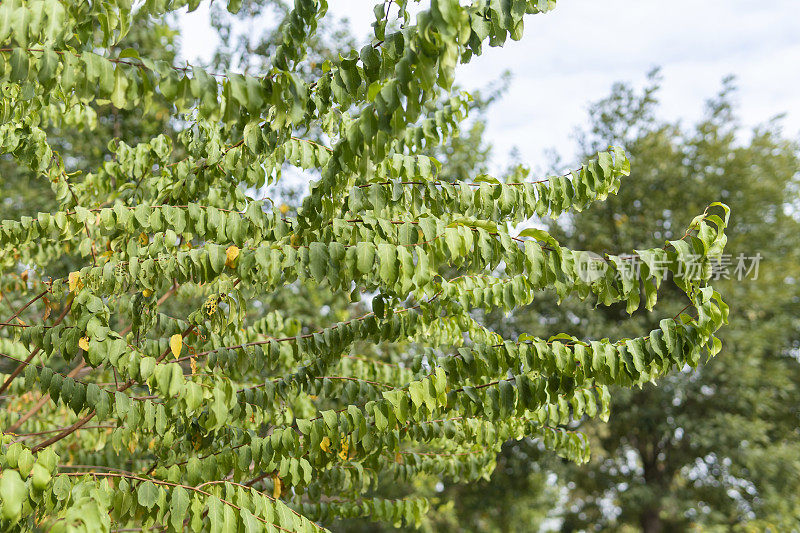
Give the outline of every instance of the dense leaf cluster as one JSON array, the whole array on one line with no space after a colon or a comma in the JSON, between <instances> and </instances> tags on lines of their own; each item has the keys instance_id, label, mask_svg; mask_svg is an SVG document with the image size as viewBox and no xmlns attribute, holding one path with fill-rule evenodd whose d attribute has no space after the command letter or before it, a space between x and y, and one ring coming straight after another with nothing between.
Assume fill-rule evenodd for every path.
<instances>
[{"instance_id":1,"label":"dense leaf cluster","mask_svg":"<svg viewBox=\"0 0 800 533\"><path fill-rule=\"evenodd\" d=\"M709 284L710 260L723 252L728 209L714 203L691 223L683 237L656 248L603 256L565 248L544 230L516 228L533 217L575 212L616 192L631 168L621 148L609 148L572 173L535 180L523 172L505 184L485 174L450 182L427 152L454 133L469 107L466 94L439 99L452 86L455 67L490 46L521 36L524 15L550 11L554 1L475 2L465 7L455 0L435 0L412 21L402 0L376 6L373 42L324 65L320 77L309 84L293 71L327 6L323 0L298 0L284 22L272 66L263 76L218 75L140 56L137 50L114 47L131 26L132 8L128 1L74 2L17 0L0 4L0 79L2 83L0 152L50 183L62 209L0 224L0 269L15 312L0 328L0 353L10 364L0 386L5 405L0 463L0 518L4 529L101 530L130 527L224 531L250 530L315 531L331 519L364 516L393 523L417 523L428 507L426 500L375 498L379 484L429 474L467 482L491 473L499 447L508 439L536 435L546 448L580 463L589 457L585 439L569 428L583 417L608 416L608 384L638 385L720 350L714 332L726 321L727 307ZM625 301L629 312L656 304L658 288L667 279L686 295L687 309L640 338L591 340L568 336L503 338L480 322L478 311L527 305L545 287L607 305ZM180 133L131 144L111 139L105 163L80 177L48 142L49 125L89 123L98 106L149 110L157 99L168 102ZM313 328L263 306L262 296L301 287L350 296L354 309L369 306L371 311ZM275 183L290 166L315 178L297 210L255 200L259 188ZM65 276L51 275L52 266L66 253L79 255L84 265ZM146 1L137 9L154 16L197 2ZM400 32L387 32L391 5L405 22ZM328 144L303 136L314 127Z\"/></svg>"}]
</instances>

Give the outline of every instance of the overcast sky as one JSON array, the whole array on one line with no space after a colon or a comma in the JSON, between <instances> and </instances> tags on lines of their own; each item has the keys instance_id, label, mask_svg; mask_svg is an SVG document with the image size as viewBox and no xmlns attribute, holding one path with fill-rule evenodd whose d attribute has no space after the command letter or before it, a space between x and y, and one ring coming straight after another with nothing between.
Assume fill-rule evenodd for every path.
<instances>
[{"instance_id":1,"label":"overcast sky","mask_svg":"<svg viewBox=\"0 0 800 533\"><path fill-rule=\"evenodd\" d=\"M488 134L495 147L495 165L502 165L513 146L519 149L524 162L536 168L545 165L544 149L554 148L568 160L574 155L575 141L571 138L576 127L586 122L587 103L605 96L615 81L624 81L643 86L646 72L656 65L662 67L662 116L691 122L701 116L704 101L718 91L722 77L732 73L737 77L739 114L745 125L752 126L784 112L786 133L800 139L800 0L708 0L696 1L634 0L561 0L553 13L526 17L524 37L520 42L509 41L503 48L491 49L458 70L457 82L468 89L484 86L508 70L514 75L509 91L490 113ZM208 12L202 9L181 18L184 49L194 51L186 56L189 61L208 58L215 45L207 22ZM329 17L349 16L355 36L367 38L372 20L372 0L330 0Z\"/></svg>"}]
</instances>

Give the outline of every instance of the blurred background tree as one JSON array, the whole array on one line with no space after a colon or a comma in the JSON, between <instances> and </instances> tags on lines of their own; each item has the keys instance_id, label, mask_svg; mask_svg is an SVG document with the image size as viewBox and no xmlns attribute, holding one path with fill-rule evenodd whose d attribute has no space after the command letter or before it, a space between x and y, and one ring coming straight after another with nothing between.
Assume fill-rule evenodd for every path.
<instances>
[{"instance_id":1,"label":"blurred background tree","mask_svg":"<svg viewBox=\"0 0 800 533\"><path fill-rule=\"evenodd\" d=\"M640 390L614 390L610 423L590 423L581 428L591 434L593 458L588 467L575 468L550 459L546 462L564 490L564 498L556 512L562 531L680 531L695 528L705 531L756 530L790 530L800 523L800 366L798 359L800 343L800 224L798 220L800 153L797 143L784 137L777 118L750 132L741 130L734 110L734 80L725 79L721 92L708 102L704 118L691 128L658 118L659 75L652 72L647 87L639 93L626 84L615 84L610 95L589 107L589 125L577 135L583 156L600 147L600 139L624 146L632 162L632 175L622 183L619 194L591 207L579 217L547 222L549 228L565 246L602 253L652 246L665 239L681 237L672 232L687 225L698 208L713 198L723 198L732 211L729 242L730 264L720 264L721 288L731 308L731 324L722 334L723 352L691 374L681 372ZM604 332L618 338L634 336L654 326L661 315L638 311L632 320L624 320L625 306L611 306L598 313L577 300L562 308L553 305L553 295L548 295L513 316L494 316L494 325L504 336L525 332L541 335L562 331L592 338ZM462 490L454 487L444 491L455 499L462 518L501 505L489 498L497 492L501 500L529 498L534 505L540 491L520 495L503 472L488 485L507 484L507 490L475 486L473 496L484 495L481 506L461 505ZM530 445L513 444L506 455L512 456ZM659 301L665 305L672 295L664 294ZM676 297L672 305L678 312L682 306ZM760 253L756 275L754 258ZM529 474L524 469L518 475L525 479ZM741 253L745 272L739 270ZM495 531L477 526L474 531Z\"/></svg>"},{"instance_id":2,"label":"blurred background tree","mask_svg":"<svg viewBox=\"0 0 800 533\"><path fill-rule=\"evenodd\" d=\"M574 531L641 531L647 533L691 530L714 531L792 530L800 521L800 263L800 146L782 133L779 116L748 132L741 129L735 111L735 80L725 79L720 93L708 101L704 117L691 127L660 118L658 96L660 77L654 70L641 92L626 84L615 84L608 96L590 105L588 125L576 132L582 158L612 143L623 145L632 161L632 172L616 196L592 206L578 217L541 222L566 246L602 253L646 247L677 237L674 228L686 227L699 208L720 197L732 208L729 261L719 264L720 285L731 307L731 324L722 334L723 352L691 373L680 372L640 390L614 390L613 415L608 423L588 422L581 429L591 435L593 460L578 468L541 451L535 441L507 442L491 480L468 485L432 484L435 506L425 530L434 531L503 532L549 530ZM625 306L604 307L599 314L577 298L565 306L555 306L555 294L544 294L536 303L509 316L499 313L487 318L502 335L529 333L545 336L560 332L592 338L605 334L618 338L631 337L653 328L666 313L682 310L678 293L661 295L661 313L637 312L633 320L625 320ZM483 150L488 144L481 134L464 143L464 157ZM353 524L341 530L370 531L369 525ZM467 161L479 170L485 159Z\"/></svg>"}]
</instances>

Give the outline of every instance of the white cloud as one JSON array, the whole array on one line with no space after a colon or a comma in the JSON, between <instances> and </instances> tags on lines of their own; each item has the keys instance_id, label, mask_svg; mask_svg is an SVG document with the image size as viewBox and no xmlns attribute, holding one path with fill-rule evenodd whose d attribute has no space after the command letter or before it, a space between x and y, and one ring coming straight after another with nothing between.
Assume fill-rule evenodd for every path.
<instances>
[{"instance_id":1,"label":"white cloud","mask_svg":"<svg viewBox=\"0 0 800 533\"><path fill-rule=\"evenodd\" d=\"M752 126L782 112L788 113L785 123L788 133L795 136L800 130L800 22L797 0L772 0L764 3L745 0L664 1L660 0L562 0L554 13L527 17L524 38L519 42L509 42L501 49L490 49L460 70L457 79L466 88L478 88L498 78L503 71L510 70L515 76L508 94L491 112L488 132L496 148L495 162L501 165L511 147L518 146L525 161L536 166L543 163L543 149L554 147L568 157L573 153L572 131L586 120L586 103L604 97L614 81L629 81L641 86L646 72L655 65L663 67L662 114L671 119L695 120L701 116L704 100L718 92L721 79L728 74L737 75L739 112L745 125ZM215 43L208 38L207 12L181 17L185 48L193 51L190 57L208 57ZM367 37L372 19L371 0L332 0L329 16L349 16L355 35Z\"/></svg>"}]
</instances>

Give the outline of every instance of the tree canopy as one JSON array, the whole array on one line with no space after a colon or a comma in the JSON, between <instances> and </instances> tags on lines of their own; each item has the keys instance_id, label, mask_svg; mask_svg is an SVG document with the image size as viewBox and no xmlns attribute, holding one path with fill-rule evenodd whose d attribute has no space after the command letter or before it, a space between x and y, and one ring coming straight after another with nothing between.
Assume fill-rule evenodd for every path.
<instances>
[{"instance_id":1,"label":"tree canopy","mask_svg":"<svg viewBox=\"0 0 800 533\"><path fill-rule=\"evenodd\" d=\"M696 208L715 198L725 198L733 213L726 250L715 268L715 282L731 307L730 325L719 333L724 345L718 355L692 372L681 369L641 389L612 388L611 417L607 423L587 420L579 428L589 439L593 456L588 464L576 465L547 455L531 439L507 442L491 480L467 485L449 484L437 499L432 517L456 515L463 530L479 532L520 531L532 521L519 511L498 513L499 508L533 509L550 518L549 527L563 531L715 531L792 530L800 519L798 513L800 381L797 278L790 274L798 261L797 170L800 166L800 146L782 131L780 118L768 120L747 132L737 116L734 80L726 79L720 92L708 100L704 116L692 125L671 120L659 106L661 77L654 71L641 91L626 83L616 83L608 95L589 106L589 120L577 136L581 153L587 154L607 140L624 145L633 169L618 194L572 218L550 221L549 229L564 245L592 250L630 247L652 238L671 237L694 217ZM573 297L556 306L556 294L544 294L528 306L515 309L511 316L494 311L486 320L502 336L564 329L582 338L605 334L624 336L652 327L661 317L642 309L627 321L621 304L597 310ZM680 290L661 293L659 308L677 310L685 306Z\"/></svg>"},{"instance_id":2,"label":"tree canopy","mask_svg":"<svg viewBox=\"0 0 800 533\"><path fill-rule=\"evenodd\" d=\"M607 425L588 428L594 453L592 462L579 470L570 468L566 478L573 485L564 530L592 527L613 530L626 526L649 532L680 530L695 526L711 530L756 529L792 530L800 519L797 495L800 447L797 437L800 397L800 372L796 352L799 341L797 279L790 274L798 260L797 188L798 146L782 133L779 120L769 121L745 133L735 111L733 80L726 80L720 93L707 101L705 116L689 127L656 118L659 78L653 77L641 93L621 84L591 108L591 124L583 145L586 153L602 139L625 144L633 165L629 186L607 202L593 206L569 228L552 226L552 231L567 245L594 249L610 245L624 247L654 234L673 235L695 214L691 211L710 199L724 198L734 214L729 228L730 240L713 277L732 309L730 325L720 333L724 348L716 357L692 373L674 372L656 386L648 385L639 390L612 390L612 419ZM608 308L596 313L575 302L562 308L581 318L576 330L588 335L597 330L627 335L658 320L646 313L623 323L620 309ZM571 317L540 305L533 308L561 324L575 324ZM663 294L662 303L673 308L683 307L681 295L673 292ZM611 501L616 511L606 512Z\"/></svg>"},{"instance_id":3,"label":"tree canopy","mask_svg":"<svg viewBox=\"0 0 800 533\"><path fill-rule=\"evenodd\" d=\"M327 9L324 0L296 0L259 75L217 72L175 64L166 31L139 47L124 47L125 36L160 16L198 1L146 0L134 9L129 1L14 0L0 4L0 153L18 175L50 184L57 207L3 221L0 231L2 289L9 316L0 326L2 437L0 449L0 520L6 530L92 531L130 528L317 531L334 519L363 516L395 524L419 522L429 504L413 494L397 499L380 498L379 487L429 473L464 482L489 476L501 445L510 438L535 437L549 450L580 464L588 459L587 440L571 426L584 417L608 418L609 385L638 386L720 351L715 331L727 321L728 308L710 284L712 260L723 252L729 208L714 201L662 246L591 253L564 247L547 231L527 226L532 217L573 215L617 192L631 168L621 147L604 148L570 173L536 178L522 168L503 181L488 175L452 176L432 154L457 132L471 106L469 95L452 90L455 68L490 47L521 37L524 17L552 10L555 1L473 2L434 0L412 17L404 0L377 4L371 42L310 70L299 67ZM632 337L502 336L480 320L482 311L526 306L545 288L607 306L652 310L665 286L682 295L685 306ZM309 189L299 206L276 205L266 195L288 169L307 178ZM76 128L107 137L102 153L81 153L84 144L64 133Z\"/></svg>"}]
</instances>

